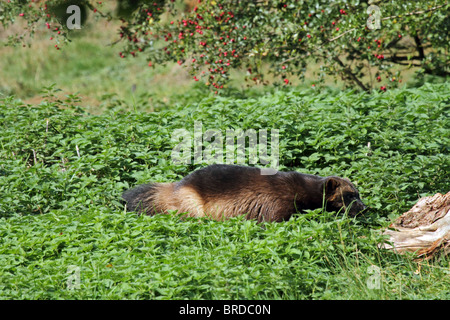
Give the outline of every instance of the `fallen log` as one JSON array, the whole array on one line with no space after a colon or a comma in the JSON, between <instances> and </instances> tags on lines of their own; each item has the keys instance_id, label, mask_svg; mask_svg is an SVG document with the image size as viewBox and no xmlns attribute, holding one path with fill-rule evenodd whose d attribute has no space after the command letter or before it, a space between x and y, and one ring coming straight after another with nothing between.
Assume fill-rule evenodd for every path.
<instances>
[{"instance_id":1,"label":"fallen log","mask_svg":"<svg viewBox=\"0 0 450 320\"><path fill-rule=\"evenodd\" d=\"M388 242L381 245L382 248L393 250L399 253L410 252L416 252L419 259L430 259L439 254L446 255L450 253L450 192L444 195L438 193L433 196L421 198L410 210L404 213L393 223L383 233L389 236Z\"/></svg>"}]
</instances>

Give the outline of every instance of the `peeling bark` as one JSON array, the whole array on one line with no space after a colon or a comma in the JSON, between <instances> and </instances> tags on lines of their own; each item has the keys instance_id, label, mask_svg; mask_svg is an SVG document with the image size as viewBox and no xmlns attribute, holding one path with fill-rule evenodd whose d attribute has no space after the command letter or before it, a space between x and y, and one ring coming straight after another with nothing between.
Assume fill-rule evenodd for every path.
<instances>
[{"instance_id":1,"label":"peeling bark","mask_svg":"<svg viewBox=\"0 0 450 320\"><path fill-rule=\"evenodd\" d=\"M390 229L386 230L382 233L389 236L388 243L381 244L381 247L395 251L399 253L407 252L416 252L420 259L430 259L440 253L445 255L450 254L450 191L445 195L438 193L433 196L422 198L407 212L401 215L394 223L390 225Z\"/></svg>"}]
</instances>

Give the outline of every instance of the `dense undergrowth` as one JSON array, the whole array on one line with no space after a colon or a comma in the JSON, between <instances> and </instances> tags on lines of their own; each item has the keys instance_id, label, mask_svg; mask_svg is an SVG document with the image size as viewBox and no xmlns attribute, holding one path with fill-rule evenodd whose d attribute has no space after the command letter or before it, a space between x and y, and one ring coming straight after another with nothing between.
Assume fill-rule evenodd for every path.
<instances>
[{"instance_id":1,"label":"dense undergrowth","mask_svg":"<svg viewBox=\"0 0 450 320\"><path fill-rule=\"evenodd\" d=\"M143 112L138 101L127 112L121 104L111 105L103 115L90 115L77 106L77 97L69 96L66 102L47 98L39 105L26 105L12 97L1 98L0 109L0 298L51 299L65 298L140 299L284 299L449 298L449 260L442 257L432 261L417 263L409 256L399 256L376 247L382 239L377 230L387 226L390 220L411 207L420 197L449 191L450 182L450 85L445 83L371 94L348 91L279 91L255 97L220 97L205 95L197 100L189 98L175 106L163 107L152 113ZM330 213L319 210L295 217L288 222L262 224L236 219L221 222L190 219L182 221L176 216L140 216L125 212L119 196L123 191L137 184L153 181L174 181L205 164L175 165L170 156L177 142L171 139L175 129L186 129L193 134L195 121L202 123L203 130L215 129L225 133L228 128L279 130L280 170L295 170L306 173L345 176L358 185L363 201L372 208L365 217L352 219L341 213ZM74 280L71 266L76 266L79 287L68 291L68 281ZM375 288L367 284L377 276L381 284Z\"/></svg>"}]
</instances>

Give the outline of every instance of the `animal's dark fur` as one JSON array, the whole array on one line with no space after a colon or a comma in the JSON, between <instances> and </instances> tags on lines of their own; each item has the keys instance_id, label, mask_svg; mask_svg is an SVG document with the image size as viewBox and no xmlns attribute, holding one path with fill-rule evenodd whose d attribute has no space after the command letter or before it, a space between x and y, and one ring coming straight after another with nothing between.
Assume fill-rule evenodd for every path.
<instances>
[{"instance_id":1,"label":"animal's dark fur","mask_svg":"<svg viewBox=\"0 0 450 320\"><path fill-rule=\"evenodd\" d=\"M156 213L166 213L170 210L178 210L178 212L187 212L190 216L197 217L209 216L217 220L245 214L247 219L255 219L259 221L279 221L288 220L292 214L307 209L321 208L325 203L327 211L335 211L348 208L349 215L354 216L367 208L359 198L359 193L350 181L335 176L323 177L295 172L278 172L273 175L261 175L261 170L257 168L232 165L211 165L193 172L180 181L173 183L157 183L141 185L124 193L123 197L127 203L127 210L152 215Z\"/></svg>"}]
</instances>

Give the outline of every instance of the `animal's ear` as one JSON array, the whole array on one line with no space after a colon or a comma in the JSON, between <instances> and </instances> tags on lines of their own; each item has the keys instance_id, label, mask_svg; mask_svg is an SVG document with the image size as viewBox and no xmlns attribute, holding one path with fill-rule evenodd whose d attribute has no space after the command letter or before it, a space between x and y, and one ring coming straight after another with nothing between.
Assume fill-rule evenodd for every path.
<instances>
[{"instance_id":1,"label":"animal's ear","mask_svg":"<svg viewBox=\"0 0 450 320\"><path fill-rule=\"evenodd\" d=\"M333 177L327 177L325 183L325 193L328 195L334 193L337 188L339 187L340 183L340 182L337 178Z\"/></svg>"}]
</instances>

